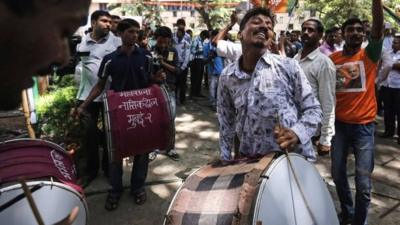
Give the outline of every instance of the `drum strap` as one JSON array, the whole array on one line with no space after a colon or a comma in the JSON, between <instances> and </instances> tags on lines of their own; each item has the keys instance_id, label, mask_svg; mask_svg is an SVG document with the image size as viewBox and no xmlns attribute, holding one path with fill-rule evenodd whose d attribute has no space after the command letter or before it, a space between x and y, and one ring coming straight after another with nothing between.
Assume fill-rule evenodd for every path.
<instances>
[{"instance_id":1,"label":"drum strap","mask_svg":"<svg viewBox=\"0 0 400 225\"><path fill-rule=\"evenodd\" d=\"M13 205L26 197L25 193L22 193L13 198L2 205L0 205L0 213ZM36 185L30 189L31 194L32 193L38 190L43 187L40 185Z\"/></svg>"},{"instance_id":2,"label":"drum strap","mask_svg":"<svg viewBox=\"0 0 400 225\"><path fill-rule=\"evenodd\" d=\"M260 177L267 168L270 163L276 154L268 154L259 160L259 161L255 166L250 172L246 174L243 184L240 191L238 205L235 215L232 221L232 225L243 225L247 224L249 220L249 216L254 197L255 196Z\"/></svg>"}]
</instances>

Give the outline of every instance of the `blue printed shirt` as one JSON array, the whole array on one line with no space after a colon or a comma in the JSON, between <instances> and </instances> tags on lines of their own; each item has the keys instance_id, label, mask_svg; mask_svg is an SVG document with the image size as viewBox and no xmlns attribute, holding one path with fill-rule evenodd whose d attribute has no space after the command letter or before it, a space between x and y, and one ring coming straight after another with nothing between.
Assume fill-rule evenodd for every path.
<instances>
[{"instance_id":1,"label":"blue printed shirt","mask_svg":"<svg viewBox=\"0 0 400 225\"><path fill-rule=\"evenodd\" d=\"M250 156L264 155L274 151L281 151L274 137L273 128L278 122L284 127L289 128L295 132L300 142L294 151L312 160L316 157L311 142L311 138L316 132L322 117L322 112L319 102L313 94L311 87L297 61L266 52L259 60L253 73L247 74L239 69L239 60L226 67L222 72L219 83L217 102L218 117L220 125L220 141L221 159L230 160L233 147L234 136L237 135L240 141L239 149L242 154Z\"/></svg>"}]
</instances>

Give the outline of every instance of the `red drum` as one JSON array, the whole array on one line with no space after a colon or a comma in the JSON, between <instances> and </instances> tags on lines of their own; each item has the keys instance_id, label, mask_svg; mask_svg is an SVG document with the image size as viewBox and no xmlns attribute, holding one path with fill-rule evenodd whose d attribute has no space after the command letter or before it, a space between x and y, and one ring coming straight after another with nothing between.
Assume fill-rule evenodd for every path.
<instances>
[{"instance_id":1,"label":"red drum","mask_svg":"<svg viewBox=\"0 0 400 225\"><path fill-rule=\"evenodd\" d=\"M157 85L153 85L148 88L122 92L118 92L108 91L104 100L105 112L106 129L110 159L121 159L124 157L151 152L155 149L166 149L173 141L173 119L170 106L169 96L165 88Z\"/></svg>"},{"instance_id":2,"label":"red drum","mask_svg":"<svg viewBox=\"0 0 400 225\"><path fill-rule=\"evenodd\" d=\"M270 154L257 161L240 162L226 166L218 166L208 165L201 168L188 177L185 182L179 189L173 199L168 210L163 225L257 225L261 224L268 225L320 225L324 224L335 225L339 224L334 206L326 185L313 164L304 159L301 155L291 153L288 155ZM291 171L292 166L295 172Z\"/></svg>"},{"instance_id":3,"label":"red drum","mask_svg":"<svg viewBox=\"0 0 400 225\"><path fill-rule=\"evenodd\" d=\"M59 146L53 143L47 141L34 139L18 139L1 143L0 144L0 221L5 224L18 224L20 225L36 223L31 209L26 199L21 186L18 182L19 179L24 179L31 193L45 224L52 224L66 217L76 205L79 207L79 214L74 224L86 224L87 220L87 206L83 197L83 191L76 183L76 171L72 160L68 154Z\"/></svg>"}]
</instances>

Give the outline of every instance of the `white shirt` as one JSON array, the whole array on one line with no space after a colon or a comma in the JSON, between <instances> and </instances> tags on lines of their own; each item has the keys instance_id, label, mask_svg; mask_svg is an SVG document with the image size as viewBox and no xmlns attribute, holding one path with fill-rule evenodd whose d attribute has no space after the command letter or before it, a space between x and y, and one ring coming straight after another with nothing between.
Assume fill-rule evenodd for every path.
<instances>
[{"instance_id":1,"label":"white shirt","mask_svg":"<svg viewBox=\"0 0 400 225\"><path fill-rule=\"evenodd\" d=\"M81 71L79 90L78 89L77 99L84 101L88 96L93 87L97 84L98 78L98 71L102 60L104 56L116 50L121 44L121 38L117 37L110 32L107 36L97 42L90 37L90 34L85 35L82 39L82 41L77 47L77 52L89 52L89 56L82 56L80 66L82 67L80 73ZM101 102L102 98L101 95L94 100L96 102Z\"/></svg>"},{"instance_id":2,"label":"white shirt","mask_svg":"<svg viewBox=\"0 0 400 225\"><path fill-rule=\"evenodd\" d=\"M400 89L400 72L397 70L391 69L387 78L385 87L394 88ZM397 51L396 53L392 51L391 53L391 57L390 68L392 68L394 63L400 63L400 51Z\"/></svg>"},{"instance_id":3,"label":"white shirt","mask_svg":"<svg viewBox=\"0 0 400 225\"><path fill-rule=\"evenodd\" d=\"M335 110L336 98L335 94L336 76L336 68L334 64L331 59L321 52L319 47L312 52L305 57L306 58L301 59L301 52L297 54L294 58L299 62L300 66L303 70L312 88L314 94L320 102L322 109L323 113L323 117L321 123L321 135L319 140L321 144L327 146L331 146L331 141L335 133L334 122L335 124Z\"/></svg>"},{"instance_id":4,"label":"white shirt","mask_svg":"<svg viewBox=\"0 0 400 225\"><path fill-rule=\"evenodd\" d=\"M242 54L242 48L241 43L235 43L228 41L223 40L219 40L217 46L217 52L218 56L228 59L233 62L234 61L236 61Z\"/></svg>"},{"instance_id":5,"label":"white shirt","mask_svg":"<svg viewBox=\"0 0 400 225\"><path fill-rule=\"evenodd\" d=\"M178 55L179 64L180 68L182 71L186 69L190 60L190 56L191 52L190 51L191 45L188 41L183 38L179 43L179 41L178 39L174 39L174 46L177 51Z\"/></svg>"}]
</instances>

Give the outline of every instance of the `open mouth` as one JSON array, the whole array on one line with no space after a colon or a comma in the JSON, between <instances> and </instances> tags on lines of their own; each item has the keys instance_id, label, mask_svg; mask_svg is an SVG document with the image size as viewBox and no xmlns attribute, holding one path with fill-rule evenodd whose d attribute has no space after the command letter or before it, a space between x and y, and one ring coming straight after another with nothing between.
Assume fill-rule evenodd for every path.
<instances>
[{"instance_id":1,"label":"open mouth","mask_svg":"<svg viewBox=\"0 0 400 225\"><path fill-rule=\"evenodd\" d=\"M261 32L257 32L256 31L255 36L263 39L266 39L267 36L265 32L259 31Z\"/></svg>"}]
</instances>

